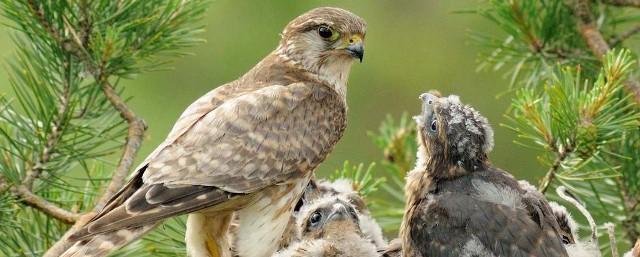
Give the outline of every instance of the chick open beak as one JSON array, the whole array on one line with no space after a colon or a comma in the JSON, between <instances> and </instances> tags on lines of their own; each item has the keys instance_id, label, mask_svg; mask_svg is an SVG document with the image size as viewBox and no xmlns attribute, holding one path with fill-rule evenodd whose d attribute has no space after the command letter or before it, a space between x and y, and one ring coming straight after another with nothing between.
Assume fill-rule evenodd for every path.
<instances>
[{"instance_id":1,"label":"chick open beak","mask_svg":"<svg viewBox=\"0 0 640 257\"><path fill-rule=\"evenodd\" d=\"M362 62L364 55L364 46L363 39L361 35L354 35L349 39L349 43L348 46L344 49L354 58L359 59L361 63Z\"/></svg>"}]
</instances>

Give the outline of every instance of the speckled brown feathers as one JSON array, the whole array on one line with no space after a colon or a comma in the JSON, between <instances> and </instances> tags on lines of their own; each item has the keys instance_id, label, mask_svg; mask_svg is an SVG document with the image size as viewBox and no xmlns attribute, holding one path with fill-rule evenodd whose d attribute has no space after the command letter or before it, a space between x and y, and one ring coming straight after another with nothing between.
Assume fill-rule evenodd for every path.
<instances>
[{"instance_id":1,"label":"speckled brown feathers","mask_svg":"<svg viewBox=\"0 0 640 257\"><path fill-rule=\"evenodd\" d=\"M329 40L320 36L316 26L332 26L332 30L347 35L357 35L363 40L366 26L363 20L349 12L334 8L317 8L297 18L286 28L280 46L239 79L216 88L191 104L180 117L164 142L144 160L136 170L128 184L110 200L100 214L73 236L71 240L80 240L62 256L101 256L139 237L164 219L181 214L198 212L200 216L191 216L187 231L187 248L193 257L229 256L228 242L224 242L230 212L237 211L240 223L237 243L247 250L238 252L242 256L260 257L270 255L281 235L291 210L311 176L315 167L323 161L341 137L346 126L346 83L353 58L363 54L363 41L351 41L347 38L333 37ZM82 254L96 237L102 240L106 250L96 254ZM109 240L109 234L131 232L130 240ZM202 228L220 228L220 233L212 235Z\"/></svg>"},{"instance_id":2,"label":"speckled brown feathers","mask_svg":"<svg viewBox=\"0 0 640 257\"><path fill-rule=\"evenodd\" d=\"M441 97L431 94L422 94L423 107L422 113L415 118L418 125L418 160L416 166L407 176L407 183L405 188L406 206L400 233L402 244L402 257L434 257L481 256L485 257L512 256L562 257L567 255L560 238L558 225L544 197L527 197L526 192L510 174L492 166L487 157L493 146L493 133L486 119L471 107L461 103L457 96ZM389 249L392 253L398 249Z\"/></svg>"}]
</instances>

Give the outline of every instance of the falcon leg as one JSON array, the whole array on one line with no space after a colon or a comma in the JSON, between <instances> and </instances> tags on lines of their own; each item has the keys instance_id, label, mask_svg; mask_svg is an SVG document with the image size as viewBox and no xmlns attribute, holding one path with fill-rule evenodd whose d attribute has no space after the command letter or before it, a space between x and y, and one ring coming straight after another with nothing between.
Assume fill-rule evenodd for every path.
<instances>
[{"instance_id":1,"label":"falcon leg","mask_svg":"<svg viewBox=\"0 0 640 257\"><path fill-rule=\"evenodd\" d=\"M186 236L185 240L187 245L188 256L193 257L231 257L231 247L227 233L233 212L218 213L220 212L214 214L194 213L188 215L187 224Z\"/></svg>"}]
</instances>

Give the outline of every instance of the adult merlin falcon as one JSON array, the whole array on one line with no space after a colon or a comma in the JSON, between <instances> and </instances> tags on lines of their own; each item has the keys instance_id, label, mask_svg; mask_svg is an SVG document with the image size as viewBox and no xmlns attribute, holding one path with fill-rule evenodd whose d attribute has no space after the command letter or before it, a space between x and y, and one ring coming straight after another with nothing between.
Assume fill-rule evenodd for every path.
<instances>
[{"instance_id":1,"label":"adult merlin falcon","mask_svg":"<svg viewBox=\"0 0 640 257\"><path fill-rule=\"evenodd\" d=\"M61 256L103 256L140 237L168 218L188 213L186 242L189 256L230 256L229 243L226 236L229 222L234 211L240 220L235 245L239 257L270 256L275 250L289 219L292 208L308 183L313 171L326 157L343 134L346 124L346 85L353 59L362 61L366 24L364 20L348 11L336 8L316 8L292 20L283 31L279 46L239 79L214 89L190 105L180 117L164 142L141 163L129 181L108 203L102 211L69 239L77 242Z\"/></svg>"}]
</instances>

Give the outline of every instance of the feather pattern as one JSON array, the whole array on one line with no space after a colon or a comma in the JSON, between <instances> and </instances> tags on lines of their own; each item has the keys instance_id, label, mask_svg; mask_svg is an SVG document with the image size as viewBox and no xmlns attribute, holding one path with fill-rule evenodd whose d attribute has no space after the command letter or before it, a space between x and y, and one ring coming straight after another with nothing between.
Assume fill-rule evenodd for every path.
<instances>
[{"instance_id":1,"label":"feather pattern","mask_svg":"<svg viewBox=\"0 0 640 257\"><path fill-rule=\"evenodd\" d=\"M231 212L253 207L264 200L281 203L280 208L268 212L277 224L280 219L285 226L287 220L277 217L287 217L304 188L296 185L306 184L315 168L323 161L343 134L346 124L346 81L353 58L344 50L333 49L334 45L316 35L312 23L302 22L307 19L334 24L341 34L348 35L358 33L363 39L366 26L363 20L347 11L335 8L317 8L293 20L290 26L312 26L302 31L292 30L284 36L280 46L239 79L214 89L191 104L180 117L163 143L156 148L138 167L127 184L111 198L101 212L69 239L79 241L64 256L80 256L98 243L121 231L132 231L135 236L107 244L99 253L91 256L103 256L140 236L165 219L173 216L195 212L205 213L209 221L195 224L207 224L212 227L220 227L221 231L213 240L219 248L227 244L222 242L228 224L223 221ZM283 51L303 39L309 48L299 48L294 52ZM308 61L323 63L312 68L300 64ZM271 253L261 253L252 257L267 256ZM214 253L202 253L207 257Z\"/></svg>"}]
</instances>

